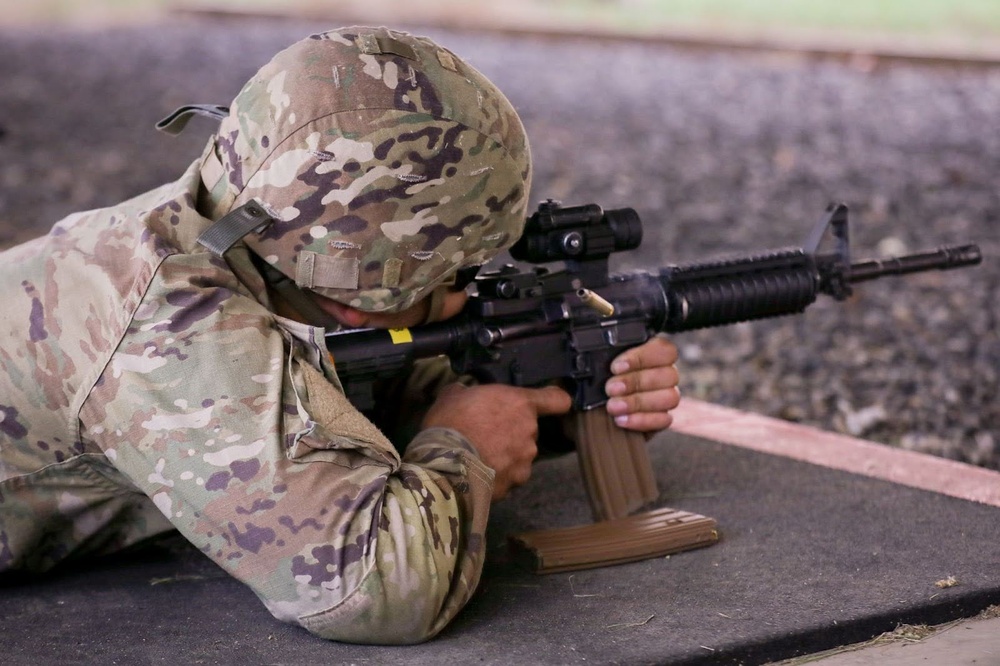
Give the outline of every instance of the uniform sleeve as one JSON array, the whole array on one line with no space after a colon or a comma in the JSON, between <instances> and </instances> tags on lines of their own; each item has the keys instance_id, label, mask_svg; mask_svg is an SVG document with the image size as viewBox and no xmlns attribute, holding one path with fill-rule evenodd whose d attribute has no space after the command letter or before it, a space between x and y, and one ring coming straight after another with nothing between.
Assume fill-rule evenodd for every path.
<instances>
[{"instance_id":1,"label":"uniform sleeve","mask_svg":"<svg viewBox=\"0 0 1000 666\"><path fill-rule=\"evenodd\" d=\"M200 288L180 298L174 290L160 300L153 294L81 410L82 429L186 537L234 577L249 585L277 618L300 624L323 638L360 643L413 643L432 637L465 605L477 585L484 560L484 537L494 476L459 433L441 428L420 433L401 460L388 439L349 404L342 392L311 363L309 346L276 327L271 319L219 290Z\"/></svg>"},{"instance_id":2,"label":"uniform sleeve","mask_svg":"<svg viewBox=\"0 0 1000 666\"><path fill-rule=\"evenodd\" d=\"M408 374L401 378L375 383L376 404L371 417L401 451L418 435L422 419L443 387L451 383L459 382L469 386L476 381L470 376L460 376L453 372L447 356L417 360Z\"/></svg>"}]
</instances>

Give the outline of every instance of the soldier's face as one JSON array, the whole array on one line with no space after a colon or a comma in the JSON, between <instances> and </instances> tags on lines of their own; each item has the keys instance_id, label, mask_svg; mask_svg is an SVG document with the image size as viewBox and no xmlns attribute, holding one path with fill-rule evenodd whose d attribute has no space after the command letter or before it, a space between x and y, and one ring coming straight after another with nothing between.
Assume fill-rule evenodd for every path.
<instances>
[{"instance_id":1,"label":"soldier's face","mask_svg":"<svg viewBox=\"0 0 1000 666\"><path fill-rule=\"evenodd\" d=\"M407 309L396 313L376 313L357 310L318 295L313 294L314 299L322 310L348 328L360 328L365 327L386 329L411 327L426 322L431 299L425 298ZM447 291L443 297L443 304L440 319L444 320L453 317L461 311L467 301L468 295L465 291Z\"/></svg>"}]
</instances>

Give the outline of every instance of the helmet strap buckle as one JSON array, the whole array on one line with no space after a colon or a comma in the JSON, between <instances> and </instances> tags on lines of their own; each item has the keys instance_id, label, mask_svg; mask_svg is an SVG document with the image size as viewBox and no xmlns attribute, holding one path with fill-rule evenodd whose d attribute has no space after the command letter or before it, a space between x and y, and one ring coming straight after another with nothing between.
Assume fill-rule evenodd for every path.
<instances>
[{"instance_id":1,"label":"helmet strap buckle","mask_svg":"<svg viewBox=\"0 0 1000 666\"><path fill-rule=\"evenodd\" d=\"M215 255L221 257L238 242L249 233L253 232L260 233L275 220L258 201L253 200L234 209L213 223L199 235L197 242L205 247Z\"/></svg>"}]
</instances>

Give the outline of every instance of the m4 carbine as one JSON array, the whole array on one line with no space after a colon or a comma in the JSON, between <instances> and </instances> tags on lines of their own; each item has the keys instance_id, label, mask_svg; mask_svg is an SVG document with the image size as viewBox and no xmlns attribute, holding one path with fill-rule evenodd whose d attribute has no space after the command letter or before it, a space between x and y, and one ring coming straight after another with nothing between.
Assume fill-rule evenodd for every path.
<instances>
[{"instance_id":1,"label":"m4 carbine","mask_svg":"<svg viewBox=\"0 0 1000 666\"><path fill-rule=\"evenodd\" d=\"M364 329L330 333L326 341L347 396L362 412L372 408L374 382L401 374L417 359L447 354L456 373L471 375L482 382L534 387L557 381L573 395L575 409L586 410L606 403L604 388L613 358L624 350L642 344L658 332L673 333L801 312L822 293L841 301L850 295L853 284L886 276L974 265L981 261L980 249L974 243L899 257L851 263L849 251L847 206L831 204L802 247L685 265L670 265L657 271L608 275L608 257L614 252L638 248L643 235L639 215L630 208L605 211L595 204L567 208L549 199L528 219L523 236L510 250L515 260L540 264L564 262L557 271L541 265L523 271L510 264L475 277L475 290L461 314L447 321L409 329ZM817 251L829 229L835 241L834 252L824 254Z\"/></svg>"}]
</instances>

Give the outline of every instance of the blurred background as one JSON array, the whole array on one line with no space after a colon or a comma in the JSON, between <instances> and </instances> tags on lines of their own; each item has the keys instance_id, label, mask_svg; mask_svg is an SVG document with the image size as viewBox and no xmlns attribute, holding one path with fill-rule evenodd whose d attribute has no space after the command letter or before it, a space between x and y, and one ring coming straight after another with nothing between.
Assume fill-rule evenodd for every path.
<instances>
[{"instance_id":1,"label":"blurred background","mask_svg":"<svg viewBox=\"0 0 1000 666\"><path fill-rule=\"evenodd\" d=\"M850 204L855 259L906 253L947 244L978 242L985 256L981 267L866 284L847 303L820 302L799 316L677 335L685 395L859 437L1000 469L1000 7L998 0L677 0L363 0L266 2L262 0L5 0L0 24L0 248L37 236L74 211L110 205L176 178L199 152L214 126L200 118L179 138L153 131L153 123L184 103L228 103L247 79L278 50L313 31L355 23L384 24L429 35L469 60L510 96L528 128L535 160L533 198L636 208L645 222L642 248L614 260L614 270L644 269L799 244L830 200Z\"/></svg>"},{"instance_id":2,"label":"blurred background","mask_svg":"<svg viewBox=\"0 0 1000 666\"><path fill-rule=\"evenodd\" d=\"M200 10L342 17L361 21L377 19L409 23L609 32L715 40L766 41L808 46L835 46L839 48L890 48L915 52L1000 56L1000 4L994 0L867 0L859 3L840 0L505 0L501 2L478 0L209 0L7 0L0 22L11 24L52 23L91 25L155 20L175 11Z\"/></svg>"}]
</instances>

